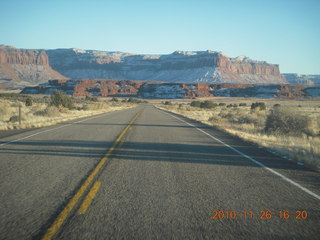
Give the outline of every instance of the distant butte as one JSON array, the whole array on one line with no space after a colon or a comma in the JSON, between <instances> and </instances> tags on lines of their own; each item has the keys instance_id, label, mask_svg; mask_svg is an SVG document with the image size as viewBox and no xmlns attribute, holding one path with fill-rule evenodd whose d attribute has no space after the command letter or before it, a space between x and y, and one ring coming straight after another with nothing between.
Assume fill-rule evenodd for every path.
<instances>
[{"instance_id":1,"label":"distant butte","mask_svg":"<svg viewBox=\"0 0 320 240\"><path fill-rule=\"evenodd\" d=\"M242 56L235 58L231 58L223 53L209 50L207 51L176 51L171 54L165 55L141 55L119 52L113 52L89 50L73 49L38 50L18 49L0 44L0 88L14 87L21 88L28 86L34 86L48 81L54 79L107 79L130 80L146 80L168 82L201 83L214 83L221 84L225 83L238 84L287 84L286 79L280 74L279 65L275 64L270 64L264 61L254 61L247 57Z\"/></svg>"},{"instance_id":2,"label":"distant butte","mask_svg":"<svg viewBox=\"0 0 320 240\"><path fill-rule=\"evenodd\" d=\"M89 50L69 49L47 50L51 67L68 78L82 78L93 79L98 78L128 80L148 80L170 82L196 82L219 83L261 84L283 84L287 83L284 77L280 74L279 65L267 63L263 61L254 61L247 57L230 58L221 52L209 51L176 51L171 54L165 55L136 55L128 53L116 52L109 52Z\"/></svg>"}]
</instances>

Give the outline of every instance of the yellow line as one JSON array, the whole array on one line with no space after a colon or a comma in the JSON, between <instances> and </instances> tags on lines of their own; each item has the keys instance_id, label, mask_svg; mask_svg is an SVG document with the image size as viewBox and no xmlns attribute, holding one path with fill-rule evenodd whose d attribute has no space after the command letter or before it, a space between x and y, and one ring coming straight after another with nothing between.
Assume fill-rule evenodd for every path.
<instances>
[{"instance_id":1,"label":"yellow line","mask_svg":"<svg viewBox=\"0 0 320 240\"><path fill-rule=\"evenodd\" d=\"M91 173L76 193L70 200L66 206L60 213L53 223L48 229L42 238L42 240L50 240L55 235L62 225L67 218L70 213L78 202L81 197L93 180L107 160L116 147L116 146L128 130L130 126L134 123L142 111L140 111L135 115L126 127L117 138L111 147L105 155Z\"/></svg>"},{"instance_id":2,"label":"yellow line","mask_svg":"<svg viewBox=\"0 0 320 240\"><path fill-rule=\"evenodd\" d=\"M118 149L122 148L123 145L125 141L121 141L119 145L117 147Z\"/></svg>"},{"instance_id":3,"label":"yellow line","mask_svg":"<svg viewBox=\"0 0 320 240\"><path fill-rule=\"evenodd\" d=\"M84 214L86 212L94 198L101 185L101 182L97 181L96 181L91 189L84 200L80 207L78 211L78 214Z\"/></svg>"}]
</instances>

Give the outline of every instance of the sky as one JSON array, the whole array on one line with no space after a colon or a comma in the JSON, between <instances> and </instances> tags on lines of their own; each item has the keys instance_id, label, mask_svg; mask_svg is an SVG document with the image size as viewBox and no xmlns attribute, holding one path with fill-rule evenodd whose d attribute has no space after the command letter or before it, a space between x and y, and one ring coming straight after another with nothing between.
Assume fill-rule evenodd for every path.
<instances>
[{"instance_id":1,"label":"sky","mask_svg":"<svg viewBox=\"0 0 320 240\"><path fill-rule=\"evenodd\" d=\"M280 65L280 72L285 73L320 74L320 0L173 0L47 0L0 0L0 43L18 48L41 49L72 48L127 52L141 54L169 54L177 50L192 51L214 50L223 52L231 57L244 55L254 59Z\"/></svg>"}]
</instances>

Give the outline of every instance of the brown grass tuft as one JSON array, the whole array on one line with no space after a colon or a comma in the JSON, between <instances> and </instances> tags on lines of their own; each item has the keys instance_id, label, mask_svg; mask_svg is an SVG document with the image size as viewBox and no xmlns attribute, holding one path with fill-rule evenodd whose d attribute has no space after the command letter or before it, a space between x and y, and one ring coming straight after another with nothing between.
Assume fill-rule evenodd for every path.
<instances>
[{"instance_id":1,"label":"brown grass tuft","mask_svg":"<svg viewBox=\"0 0 320 240\"><path fill-rule=\"evenodd\" d=\"M50 126L62 122L103 113L107 112L120 110L135 107L135 104L120 103L114 104L105 101L91 102L87 102L81 99L77 99L74 109L69 109L62 107L51 106L45 97L40 98L39 96L32 96L37 101L33 101L32 106L26 106L25 103L14 99L0 99L0 130L15 129ZM22 124L18 123L19 104L22 108Z\"/></svg>"}]
</instances>

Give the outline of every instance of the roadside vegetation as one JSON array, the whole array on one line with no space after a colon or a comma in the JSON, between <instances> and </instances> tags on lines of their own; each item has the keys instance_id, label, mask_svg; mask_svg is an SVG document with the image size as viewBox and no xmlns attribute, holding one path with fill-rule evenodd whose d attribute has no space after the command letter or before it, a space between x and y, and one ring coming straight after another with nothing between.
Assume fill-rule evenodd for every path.
<instances>
[{"instance_id":1,"label":"roadside vegetation","mask_svg":"<svg viewBox=\"0 0 320 240\"><path fill-rule=\"evenodd\" d=\"M205 100L206 101L179 102L172 103L171 105L163 104L158 104L158 107L202 122L206 124L215 126L229 133L237 136L247 141L255 143L289 159L306 165L320 171L320 106L319 101L303 101L293 100L289 101L263 100L256 100L224 98L213 101ZM225 100L225 102L217 102L220 100Z\"/></svg>"},{"instance_id":2,"label":"roadside vegetation","mask_svg":"<svg viewBox=\"0 0 320 240\"><path fill-rule=\"evenodd\" d=\"M141 100L133 99L135 98L121 99L116 98L110 99L106 98L100 99L96 97L75 98L66 95L62 92L57 91L50 96L30 95L22 95L15 93L0 93L0 130L19 129L26 128L50 126L58 123L83 117L90 116L107 112L120 110L133 107L142 102ZM19 107L21 110L21 125L19 122Z\"/></svg>"}]
</instances>

